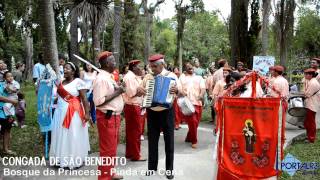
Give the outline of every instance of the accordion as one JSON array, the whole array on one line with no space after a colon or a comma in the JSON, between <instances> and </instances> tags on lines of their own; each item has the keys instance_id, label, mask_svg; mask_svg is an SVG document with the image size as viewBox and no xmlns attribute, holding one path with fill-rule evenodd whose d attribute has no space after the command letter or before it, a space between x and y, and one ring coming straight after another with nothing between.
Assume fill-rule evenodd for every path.
<instances>
[{"instance_id":1,"label":"accordion","mask_svg":"<svg viewBox=\"0 0 320 180\"><path fill-rule=\"evenodd\" d=\"M173 94L170 94L169 89L175 85L175 80L172 78L160 75L154 77L154 79L147 80L146 85L147 91L145 96L144 97L142 107L147 107L145 108L152 107L156 107L158 106L166 108L171 108L174 97Z\"/></svg>"}]
</instances>

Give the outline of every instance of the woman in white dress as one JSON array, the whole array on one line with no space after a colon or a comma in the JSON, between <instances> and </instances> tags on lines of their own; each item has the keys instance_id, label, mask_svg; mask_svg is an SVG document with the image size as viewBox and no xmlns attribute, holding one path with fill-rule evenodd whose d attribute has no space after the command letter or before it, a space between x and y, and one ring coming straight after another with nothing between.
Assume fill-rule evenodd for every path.
<instances>
[{"instance_id":1,"label":"woman in white dress","mask_svg":"<svg viewBox=\"0 0 320 180\"><path fill-rule=\"evenodd\" d=\"M64 80L62 81L57 80L56 84L58 87L57 91L58 93L58 101L52 123L52 134L50 152L50 158L55 158L55 163L54 165L62 167L67 167L71 169L82 166L85 157L88 156L88 152L90 148L88 131L88 127L87 123L90 119L89 105L86 96L87 88L84 83L79 77L79 69L73 63L69 62L64 65Z\"/></svg>"},{"instance_id":2,"label":"woman in white dress","mask_svg":"<svg viewBox=\"0 0 320 180\"><path fill-rule=\"evenodd\" d=\"M93 80L96 79L97 73L90 65L86 64L84 64L83 67L83 71L80 72L80 78L84 81L86 86L89 91L87 92L87 96L90 107L90 114L93 122L94 124L96 120L95 107L93 100L92 87Z\"/></svg>"}]
</instances>

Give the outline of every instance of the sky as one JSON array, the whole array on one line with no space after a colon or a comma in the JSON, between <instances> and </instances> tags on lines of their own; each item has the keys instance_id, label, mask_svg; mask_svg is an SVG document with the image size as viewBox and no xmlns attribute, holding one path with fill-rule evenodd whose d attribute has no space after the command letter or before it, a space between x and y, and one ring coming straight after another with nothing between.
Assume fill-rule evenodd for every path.
<instances>
[{"instance_id":1,"label":"sky","mask_svg":"<svg viewBox=\"0 0 320 180\"><path fill-rule=\"evenodd\" d=\"M205 7L206 10L209 11L215 10L219 9L222 17L218 17L222 20L225 19L230 15L231 9L231 0L203 0ZM157 16L161 19L171 18L172 17L176 14L174 4L175 6L174 0L165 0L165 2L159 6L159 7L156 13L154 14ZM154 5L157 0L149 0L149 4L153 3ZM185 3L189 3L191 1L187 0L184 0ZM141 0L136 0L137 3L141 3Z\"/></svg>"}]
</instances>

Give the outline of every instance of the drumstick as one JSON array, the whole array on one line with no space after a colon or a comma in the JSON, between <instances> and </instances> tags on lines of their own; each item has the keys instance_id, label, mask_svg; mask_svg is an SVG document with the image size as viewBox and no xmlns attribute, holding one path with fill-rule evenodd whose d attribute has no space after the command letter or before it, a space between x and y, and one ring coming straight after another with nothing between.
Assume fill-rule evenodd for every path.
<instances>
[{"instance_id":1,"label":"drumstick","mask_svg":"<svg viewBox=\"0 0 320 180\"><path fill-rule=\"evenodd\" d=\"M82 58L77 55L73 54L73 56L77 58L79 60L89 65L98 72L100 72L100 69L99 69L95 66L89 62Z\"/></svg>"}]
</instances>

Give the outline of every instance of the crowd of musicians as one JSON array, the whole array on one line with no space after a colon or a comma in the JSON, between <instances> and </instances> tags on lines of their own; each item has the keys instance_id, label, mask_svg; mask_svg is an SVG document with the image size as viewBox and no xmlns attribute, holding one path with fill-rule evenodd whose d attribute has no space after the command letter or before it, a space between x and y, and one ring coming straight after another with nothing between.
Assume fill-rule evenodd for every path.
<instances>
[{"instance_id":1,"label":"crowd of musicians","mask_svg":"<svg viewBox=\"0 0 320 180\"><path fill-rule=\"evenodd\" d=\"M78 67L71 62L61 63L61 73L64 77L56 80L57 93L57 101L53 118L50 151L50 157L69 158L85 158L90 150L88 128L92 122L96 122L99 136L99 149L101 157L115 157L117 153L117 145L119 141L119 130L122 116L125 120L126 146L125 157L132 161L148 161L147 176L154 175L158 168L158 141L163 133L165 144L166 167L168 179L173 179L174 159L174 131L179 129L181 123L185 122L188 126L185 142L190 143L190 147L196 149L198 144L197 130L201 119L203 109L206 104L210 104L212 120L216 120L215 105L218 99L223 96L227 88L250 72L241 61L237 62L236 68L229 66L227 60L223 59L211 64L208 74L201 68L198 60L191 61L184 64L183 72L180 72L178 68L168 67L164 55L156 54L149 57L148 64L144 65L140 60L133 60L129 62L127 67L121 75L115 74L116 62L112 52L105 51L99 54L98 59L100 66L99 72L95 72L90 65L84 65L84 70L80 71ZM320 59L314 57L311 61L311 67L304 70L303 89L307 111L304 126L307 132L307 141L313 143L316 136L316 129L315 114L319 112L320 86ZM252 83L256 83L256 97L280 97L285 100L289 100L289 84L284 76L285 68L279 65L269 67L268 79L270 86L257 82L249 82L232 92L232 96L239 97L251 97L252 89ZM146 84L148 80L160 75L172 78L175 82L168 93L173 94L175 99L169 108L157 107L143 108L142 103L147 93ZM184 115L177 101L180 97L188 98L196 110L190 115ZM111 169L115 166L98 166L102 173L99 179L122 179L123 177L116 174L111 174ZM147 127L148 147L148 158L141 156L141 136L144 132L145 122ZM67 160L59 163L60 167L76 168L83 164L70 165Z\"/></svg>"}]
</instances>

